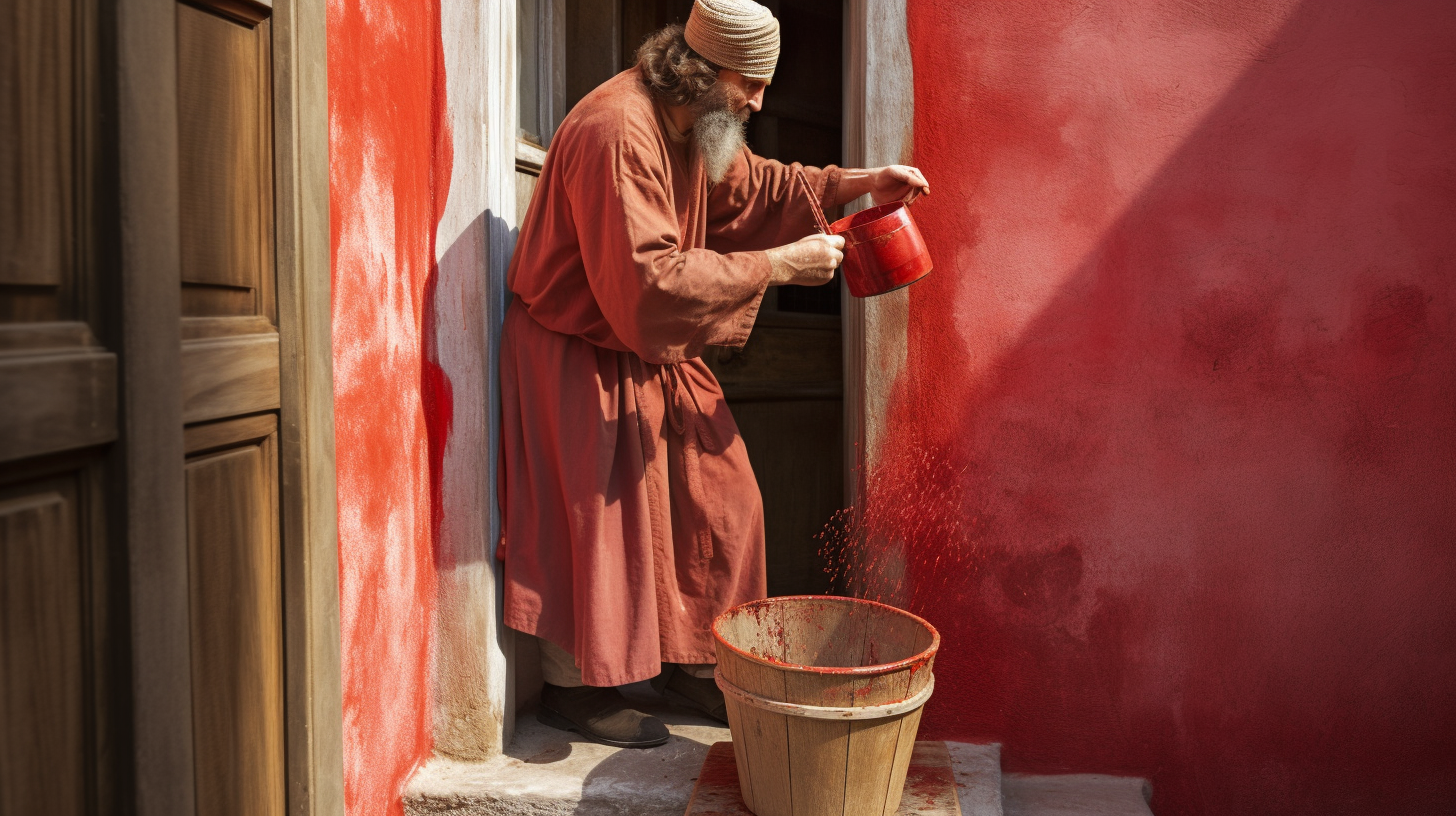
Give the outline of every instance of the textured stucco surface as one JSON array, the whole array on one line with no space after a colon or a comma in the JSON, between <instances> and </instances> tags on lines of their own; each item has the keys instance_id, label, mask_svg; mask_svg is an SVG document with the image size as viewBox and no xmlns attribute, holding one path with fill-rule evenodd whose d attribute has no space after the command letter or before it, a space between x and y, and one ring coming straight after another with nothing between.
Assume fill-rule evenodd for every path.
<instances>
[{"instance_id":1,"label":"textured stucco surface","mask_svg":"<svg viewBox=\"0 0 1456 816\"><path fill-rule=\"evenodd\" d=\"M394 0L367 3L333 0L328 5L331 233L333 258L333 328L343 702L345 798L349 816L401 813L399 792L406 778L430 752L432 670L430 658L437 580L434 555L447 525L441 500L450 486L440 468L451 429L450 380L433 330L438 282L434 239L449 188L452 153L443 86L444 76L438 3Z\"/></svg>"},{"instance_id":2,"label":"textured stucco surface","mask_svg":"<svg viewBox=\"0 0 1456 816\"><path fill-rule=\"evenodd\" d=\"M934 737L1001 741L1007 769L1030 772L1092 771L1152 777L1154 811L1166 814L1413 814L1449 811L1456 798L1456 442L1456 64L1456 10L1442 1L1011 3L909 0L915 83L914 157L935 191L915 212L938 269L910 290L905 372L896 380L877 457L868 521L908 553L907 601L945 636L924 730Z\"/></svg>"},{"instance_id":3,"label":"textured stucco surface","mask_svg":"<svg viewBox=\"0 0 1456 816\"><path fill-rule=\"evenodd\" d=\"M493 519L493 349L501 291L491 289L490 256L508 251L509 226L491 203L513 199L513 165L486 136L509 128L500 119L508 107L508 59L492 43L514 41L502 33L510 24L509 8L463 0L388 0L366 4L332 0L328 7L336 415L339 482L341 619L344 686L346 799L350 816L401 813L400 790L432 750L475 760L499 754L508 728L505 661L498 624Z\"/></svg>"}]
</instances>

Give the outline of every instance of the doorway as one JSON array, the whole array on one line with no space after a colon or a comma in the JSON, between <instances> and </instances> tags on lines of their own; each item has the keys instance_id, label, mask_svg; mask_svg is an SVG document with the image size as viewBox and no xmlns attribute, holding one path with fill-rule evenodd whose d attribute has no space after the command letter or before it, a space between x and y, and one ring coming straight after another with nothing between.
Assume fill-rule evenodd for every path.
<instances>
[{"instance_id":1,"label":"doorway","mask_svg":"<svg viewBox=\"0 0 1456 816\"><path fill-rule=\"evenodd\" d=\"M749 341L742 349L710 348L703 357L719 380L746 445L763 496L769 595L824 594L834 589L819 550L821 532L845 503L841 283L820 287L778 286L768 289ZM634 65L636 49L645 37L665 25L686 22L693 0L518 0L520 133L517 154L518 221L525 213L553 127L582 97L611 76ZM843 6L841 0L765 0L781 24L781 57L762 109L748 120L748 145L759 156L814 166L842 163L842 54Z\"/></svg>"}]
</instances>

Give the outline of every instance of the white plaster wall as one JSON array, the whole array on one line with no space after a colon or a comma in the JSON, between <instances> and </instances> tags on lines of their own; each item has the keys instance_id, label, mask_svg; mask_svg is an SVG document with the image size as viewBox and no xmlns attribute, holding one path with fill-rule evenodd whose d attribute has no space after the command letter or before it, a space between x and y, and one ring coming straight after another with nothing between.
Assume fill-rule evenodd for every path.
<instances>
[{"instance_id":1,"label":"white plaster wall","mask_svg":"<svg viewBox=\"0 0 1456 816\"><path fill-rule=\"evenodd\" d=\"M845 97L845 160L869 167L897 164L913 164L914 79L907 28L905 0L848 0L845 36L849 61L846 67ZM868 299L845 297L844 320L844 359L847 496L851 503L859 502L859 488L877 463L893 386L906 362L909 288ZM897 556L894 542L876 542L869 549L881 554L883 586L902 586L903 556ZM881 600L894 603L898 598L881 596Z\"/></svg>"},{"instance_id":2,"label":"white plaster wall","mask_svg":"<svg viewBox=\"0 0 1456 816\"><path fill-rule=\"evenodd\" d=\"M491 150L513 132L513 4L488 0L443 0L441 7L447 113L453 137L453 166L448 194L435 238L438 278L433 300L438 362L452 386L453 418L443 457L436 636L434 738L437 752L465 759L484 759L501 753L513 726L507 686L508 635L500 625L500 567L493 554L499 527L495 485L498 404L496 358L503 300L504 263L511 250L501 244L512 235L514 211L501 203L513 201L513 158L494 155Z\"/></svg>"}]
</instances>

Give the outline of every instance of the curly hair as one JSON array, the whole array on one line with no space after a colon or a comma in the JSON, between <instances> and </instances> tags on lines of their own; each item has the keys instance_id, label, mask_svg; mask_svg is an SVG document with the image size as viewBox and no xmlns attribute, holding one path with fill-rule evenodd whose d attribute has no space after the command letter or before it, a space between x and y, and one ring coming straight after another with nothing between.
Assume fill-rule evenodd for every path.
<instances>
[{"instance_id":1,"label":"curly hair","mask_svg":"<svg viewBox=\"0 0 1456 816\"><path fill-rule=\"evenodd\" d=\"M716 82L719 68L693 50L685 40L683 25L673 24L660 29L647 37L637 51L637 59L644 81L654 93L668 105L679 106L690 105L702 98Z\"/></svg>"}]
</instances>

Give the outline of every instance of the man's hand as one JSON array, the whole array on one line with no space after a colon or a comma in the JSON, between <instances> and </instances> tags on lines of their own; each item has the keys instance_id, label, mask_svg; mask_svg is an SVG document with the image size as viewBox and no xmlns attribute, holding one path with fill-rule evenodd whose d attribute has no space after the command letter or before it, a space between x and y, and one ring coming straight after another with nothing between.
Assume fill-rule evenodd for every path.
<instances>
[{"instance_id":1,"label":"man's hand","mask_svg":"<svg viewBox=\"0 0 1456 816\"><path fill-rule=\"evenodd\" d=\"M904 165L891 165L870 170L870 192L873 202L877 205L899 200L912 204L920 195L928 195L930 191L928 182L918 168Z\"/></svg>"},{"instance_id":2,"label":"man's hand","mask_svg":"<svg viewBox=\"0 0 1456 816\"><path fill-rule=\"evenodd\" d=\"M813 234L791 244L770 249L766 252L772 264L770 285L821 285L833 279L835 270L843 260L844 237L836 235Z\"/></svg>"}]
</instances>

